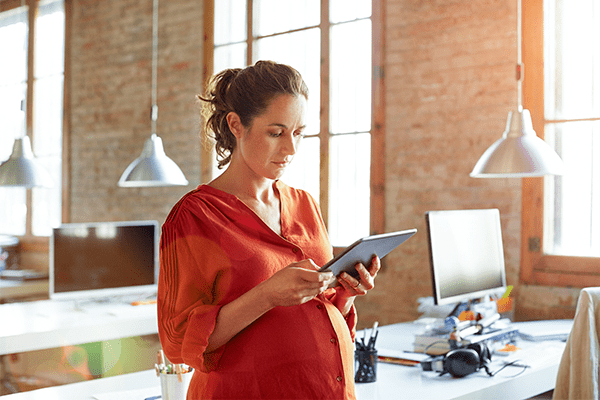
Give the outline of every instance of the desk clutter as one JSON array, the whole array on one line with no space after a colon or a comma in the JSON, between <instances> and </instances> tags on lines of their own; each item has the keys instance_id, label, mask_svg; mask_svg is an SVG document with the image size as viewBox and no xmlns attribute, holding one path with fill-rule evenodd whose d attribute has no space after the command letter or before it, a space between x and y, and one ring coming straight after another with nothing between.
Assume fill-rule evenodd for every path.
<instances>
[{"instance_id":1,"label":"desk clutter","mask_svg":"<svg viewBox=\"0 0 600 400\"><path fill-rule=\"evenodd\" d=\"M358 337L356 341L355 360L355 382L360 383L375 382L377 379L377 369L378 355L375 346L378 334L378 322L375 322L367 340L367 330L363 330L363 336L359 341Z\"/></svg>"},{"instance_id":2,"label":"desk clutter","mask_svg":"<svg viewBox=\"0 0 600 400\"><path fill-rule=\"evenodd\" d=\"M166 358L162 349L157 352L157 362L155 365L156 376L160 378L162 400L185 400L187 392L194 369L184 364L171 364Z\"/></svg>"}]
</instances>

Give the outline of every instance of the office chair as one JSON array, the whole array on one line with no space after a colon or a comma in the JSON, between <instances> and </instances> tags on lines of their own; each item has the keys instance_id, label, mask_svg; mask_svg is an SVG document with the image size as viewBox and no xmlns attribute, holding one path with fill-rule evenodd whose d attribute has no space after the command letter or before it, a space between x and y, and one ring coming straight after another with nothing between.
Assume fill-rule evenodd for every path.
<instances>
[{"instance_id":1,"label":"office chair","mask_svg":"<svg viewBox=\"0 0 600 400\"><path fill-rule=\"evenodd\" d=\"M578 301L573 327L567 340L566 346L559 365L555 389L553 395L553 400L574 399L599 399L599 372L600 350L599 340L600 330L600 287L582 288Z\"/></svg>"}]
</instances>

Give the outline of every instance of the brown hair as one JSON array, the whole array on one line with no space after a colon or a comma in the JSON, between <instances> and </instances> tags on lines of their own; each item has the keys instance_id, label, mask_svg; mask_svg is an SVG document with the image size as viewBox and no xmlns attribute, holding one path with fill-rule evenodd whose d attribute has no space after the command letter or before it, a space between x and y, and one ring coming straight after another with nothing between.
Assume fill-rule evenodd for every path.
<instances>
[{"instance_id":1,"label":"brown hair","mask_svg":"<svg viewBox=\"0 0 600 400\"><path fill-rule=\"evenodd\" d=\"M298 71L288 65L280 64L270 61L258 61L255 65L244 68L227 69L213 76L208 83L205 96L197 96L203 103L201 113L204 121L203 128L205 140L214 141L215 149L217 154L218 166L221 169L229 163L236 144L236 138L230 130L226 119L229 112L235 112L239 117L244 127L250 127L254 118L264 112L276 96L286 94L297 96L303 95L308 100L308 88Z\"/></svg>"}]
</instances>

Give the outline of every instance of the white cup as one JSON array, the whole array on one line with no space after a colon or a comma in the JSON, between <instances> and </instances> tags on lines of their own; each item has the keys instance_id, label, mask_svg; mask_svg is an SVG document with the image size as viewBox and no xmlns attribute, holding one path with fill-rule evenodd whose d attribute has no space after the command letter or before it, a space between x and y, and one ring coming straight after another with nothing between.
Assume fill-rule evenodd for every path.
<instances>
[{"instance_id":1,"label":"white cup","mask_svg":"<svg viewBox=\"0 0 600 400\"><path fill-rule=\"evenodd\" d=\"M182 381L180 382L177 374L168 374L162 373L160 374L161 390L162 400L186 400L187 391L193 374L193 369L190 368L189 372L181 374Z\"/></svg>"}]
</instances>

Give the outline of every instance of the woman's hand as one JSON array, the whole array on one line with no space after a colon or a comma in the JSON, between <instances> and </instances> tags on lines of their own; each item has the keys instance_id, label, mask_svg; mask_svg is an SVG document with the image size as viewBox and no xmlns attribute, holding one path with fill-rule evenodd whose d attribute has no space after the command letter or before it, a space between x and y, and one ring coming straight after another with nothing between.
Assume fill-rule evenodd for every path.
<instances>
[{"instance_id":1,"label":"woman's hand","mask_svg":"<svg viewBox=\"0 0 600 400\"><path fill-rule=\"evenodd\" d=\"M289 265L255 287L221 308L213 332L210 336L206 351L213 351L229 341L234 336L272 308L279 306L289 306L302 304L312 299L327 289L335 278L331 272L318 272L318 266L311 260L305 260Z\"/></svg>"},{"instance_id":2,"label":"woman's hand","mask_svg":"<svg viewBox=\"0 0 600 400\"><path fill-rule=\"evenodd\" d=\"M354 302L355 296L362 296L374 288L374 280L380 268L380 259L376 256L374 256L368 269L361 262L355 265L359 277L355 278L344 272L337 278L341 286L336 287L336 295L333 302L340 311L344 317L348 314Z\"/></svg>"},{"instance_id":3,"label":"woman's hand","mask_svg":"<svg viewBox=\"0 0 600 400\"><path fill-rule=\"evenodd\" d=\"M339 282L343 288L343 293L337 293L340 295L347 297L361 296L366 294L370 290L374 289L374 280L380 268L380 259L376 256L374 256L368 269L361 263L357 263L355 267L359 277L355 278L345 272L341 273L338 279Z\"/></svg>"},{"instance_id":4,"label":"woman's hand","mask_svg":"<svg viewBox=\"0 0 600 400\"><path fill-rule=\"evenodd\" d=\"M308 259L295 263L291 264L276 273L270 278L260 284L257 288L263 291L271 306L271 307L282 306L290 306L302 304L312 299L327 289L329 285L333 282L335 276L330 272L318 272L318 267L312 260Z\"/></svg>"}]
</instances>

